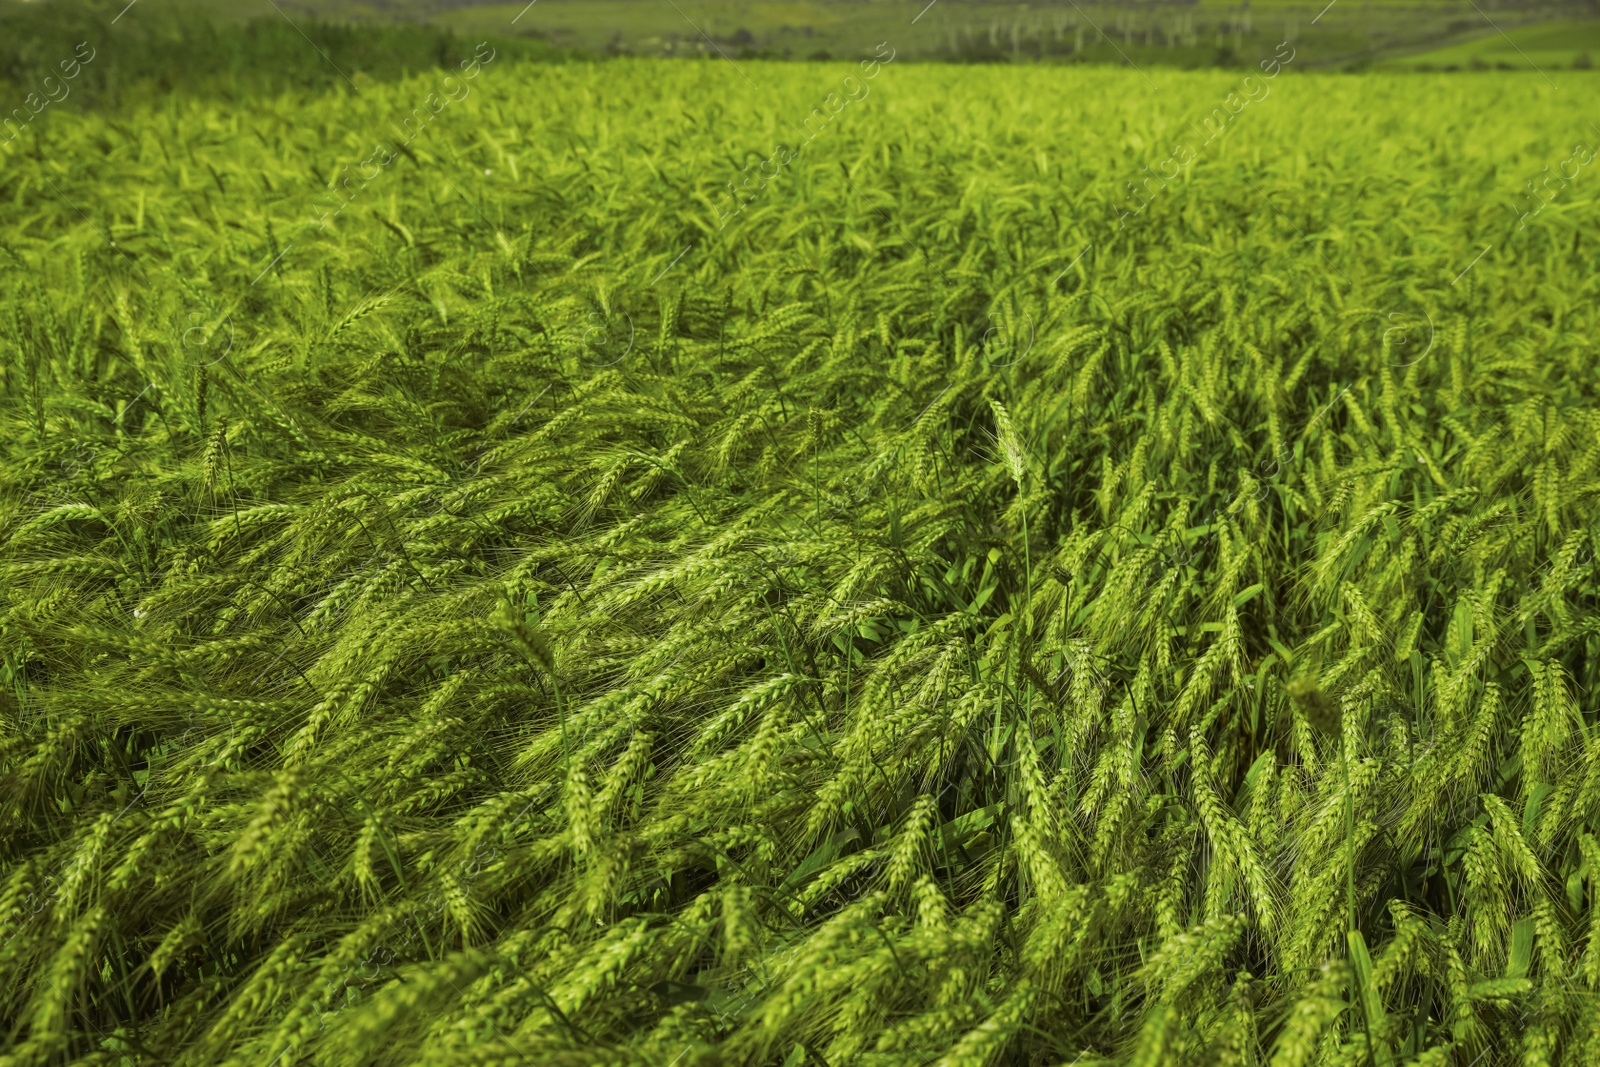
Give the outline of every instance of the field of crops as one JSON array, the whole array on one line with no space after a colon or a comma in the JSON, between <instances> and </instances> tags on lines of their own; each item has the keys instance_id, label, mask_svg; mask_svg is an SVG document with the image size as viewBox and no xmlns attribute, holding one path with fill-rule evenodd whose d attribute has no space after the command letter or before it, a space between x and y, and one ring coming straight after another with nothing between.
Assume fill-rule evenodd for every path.
<instances>
[{"instance_id":1,"label":"field of crops","mask_svg":"<svg viewBox=\"0 0 1600 1067\"><path fill-rule=\"evenodd\" d=\"M950 68L897 63L892 40L848 65L637 61L542 67L479 50L444 72L238 102L198 92L96 111L63 100L4 147L0 235L0 1064L421 1065L1579 1064L1600 1062L1600 565L1600 243L1594 74L1319 76L1280 55L1274 77L1127 70Z\"/></svg>"}]
</instances>

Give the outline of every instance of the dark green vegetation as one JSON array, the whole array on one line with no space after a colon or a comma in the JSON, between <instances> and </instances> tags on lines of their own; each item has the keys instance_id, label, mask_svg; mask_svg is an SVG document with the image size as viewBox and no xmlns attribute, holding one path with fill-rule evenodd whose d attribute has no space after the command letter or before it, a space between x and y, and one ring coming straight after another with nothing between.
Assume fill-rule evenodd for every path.
<instances>
[{"instance_id":1,"label":"dark green vegetation","mask_svg":"<svg viewBox=\"0 0 1600 1067\"><path fill-rule=\"evenodd\" d=\"M68 85L71 108L116 106L159 98L172 91L218 95L244 102L284 90L350 88L438 68L454 69L485 35L464 39L446 29L426 24L365 25L333 23L302 17L292 23L273 11L247 22L224 22L198 17L188 5L164 6L145 0L129 10L126 0L73 0L69 3L0 1L0 91L7 91L0 117L23 105L28 92L46 95L40 84L45 76L60 76L59 63L82 41L96 55ZM507 58L562 61L570 54L539 40L498 37L492 43Z\"/></svg>"},{"instance_id":2,"label":"dark green vegetation","mask_svg":"<svg viewBox=\"0 0 1600 1067\"><path fill-rule=\"evenodd\" d=\"M634 63L543 67L492 62L379 172L342 185L442 76L237 102L191 93L102 115L60 107L9 148L0 205L0 1064L137 1064L1583 1064L1600 1060L1600 725L1597 721L1600 259L1590 169L1518 229L1523 183L1570 158L1595 78L1281 75L1208 146L1188 126L1238 87L1236 75L888 66L721 231L726 182L775 150L849 71L823 65ZM1179 140L1195 158L1135 214L1126 189ZM351 196L325 230L313 221L333 179Z\"/></svg>"}]
</instances>

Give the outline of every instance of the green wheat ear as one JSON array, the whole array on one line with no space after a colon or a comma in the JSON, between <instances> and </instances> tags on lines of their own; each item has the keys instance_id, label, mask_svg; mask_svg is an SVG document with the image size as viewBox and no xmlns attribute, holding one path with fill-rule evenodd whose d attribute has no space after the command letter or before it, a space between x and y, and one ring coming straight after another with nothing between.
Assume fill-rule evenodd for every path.
<instances>
[{"instance_id":1,"label":"green wheat ear","mask_svg":"<svg viewBox=\"0 0 1600 1067\"><path fill-rule=\"evenodd\" d=\"M996 419L998 437L1002 452L1002 457L1008 474L1021 490L1027 469L1026 457L1008 410L997 400L990 398L989 403Z\"/></svg>"},{"instance_id":2,"label":"green wheat ear","mask_svg":"<svg viewBox=\"0 0 1600 1067\"><path fill-rule=\"evenodd\" d=\"M496 620L502 629L511 636L524 651L530 660L553 679L557 676L554 657L544 636L530 626L524 618L509 601L503 600L498 603Z\"/></svg>"},{"instance_id":3,"label":"green wheat ear","mask_svg":"<svg viewBox=\"0 0 1600 1067\"><path fill-rule=\"evenodd\" d=\"M1289 697L1315 728L1327 734L1337 733L1340 720L1339 706L1322 690L1318 673L1313 669L1295 677L1288 683L1287 690Z\"/></svg>"}]
</instances>

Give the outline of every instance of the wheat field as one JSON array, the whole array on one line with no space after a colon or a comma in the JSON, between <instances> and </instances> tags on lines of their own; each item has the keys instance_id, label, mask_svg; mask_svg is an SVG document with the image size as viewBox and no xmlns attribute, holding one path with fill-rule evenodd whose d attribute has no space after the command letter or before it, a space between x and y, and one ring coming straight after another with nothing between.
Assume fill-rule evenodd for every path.
<instances>
[{"instance_id":1,"label":"wheat field","mask_svg":"<svg viewBox=\"0 0 1600 1067\"><path fill-rule=\"evenodd\" d=\"M855 65L625 61L552 67L479 56L471 70L237 102L193 92L101 111L62 109L5 149L0 294L0 1064L856 1065L1600 1063L1600 765L1597 522L1600 518L1600 213L1579 151L1595 76L1318 76L1287 65L1258 93L1227 72L946 68L894 62L892 44Z\"/></svg>"}]
</instances>

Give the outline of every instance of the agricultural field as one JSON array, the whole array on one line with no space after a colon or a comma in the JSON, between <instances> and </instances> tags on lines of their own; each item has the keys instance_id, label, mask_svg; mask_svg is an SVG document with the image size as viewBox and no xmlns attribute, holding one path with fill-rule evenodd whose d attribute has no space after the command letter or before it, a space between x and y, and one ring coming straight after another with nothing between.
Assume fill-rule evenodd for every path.
<instances>
[{"instance_id":1,"label":"agricultural field","mask_svg":"<svg viewBox=\"0 0 1600 1067\"><path fill-rule=\"evenodd\" d=\"M1151 67L1252 69L1283 40L1297 47L1301 69L1460 68L1537 65L1564 68L1592 63L1600 17L1596 0L1341 0L1308 5L1294 0L1085 0L670 0L263 0L139 0L141 17L180 16L184 32L214 24L251 27L248 39L228 48L196 46L175 50L170 66L186 71L232 53L260 56L259 36L274 40L287 31L298 51L283 54L291 69L319 59L294 28L332 21L361 28L364 41L338 60L341 67L378 58L380 67L411 50L391 37L374 42L371 35L426 28L478 40L486 36L522 42L522 51L608 56L695 58L847 60L868 43L891 39L903 60L973 63L1111 64ZM0 0L0 21L9 7L35 13L43 6L77 6L78 0ZM337 52L313 29L309 38L331 58ZM107 21L125 5L107 4ZM4 71L6 42L0 42L0 74Z\"/></svg>"},{"instance_id":2,"label":"agricultural field","mask_svg":"<svg viewBox=\"0 0 1600 1067\"><path fill-rule=\"evenodd\" d=\"M1476 4L1473 0L1337 0L1336 5L1292 3L1282 0L1203 0L1181 3L1040 1L1030 3L947 0L890 3L867 0L807 0L779 3L720 0L540 0L536 6L516 0L428 7L426 19L465 34L510 33L539 36L558 45L601 54L846 59L863 43L891 39L906 59L991 63L1116 64L1150 66L1251 68L1281 40L1300 48L1303 67L1354 69L1385 62L1400 65L1412 54L1459 46L1503 46L1501 31L1546 32L1577 22L1593 28L1598 11L1592 2ZM1547 60L1565 68L1577 53L1569 47L1557 46L1567 61Z\"/></svg>"},{"instance_id":3,"label":"agricultural field","mask_svg":"<svg viewBox=\"0 0 1600 1067\"><path fill-rule=\"evenodd\" d=\"M533 62L476 37L415 46L430 62L255 91L226 63L159 90L110 78L110 36L59 99L0 148L0 1065L1089 1065L1573 1065L1600 1062L1600 363L1597 75L1580 71L1338 74L1305 69L1294 46L1261 54L1256 71L913 64L875 37L838 62Z\"/></svg>"},{"instance_id":4,"label":"agricultural field","mask_svg":"<svg viewBox=\"0 0 1600 1067\"><path fill-rule=\"evenodd\" d=\"M1437 49L1395 57L1384 65L1425 69L1485 69L1491 66L1502 69L1565 68L1593 69L1596 56L1600 56L1600 20L1556 20L1534 24L1502 34L1489 31L1472 40Z\"/></svg>"}]
</instances>

